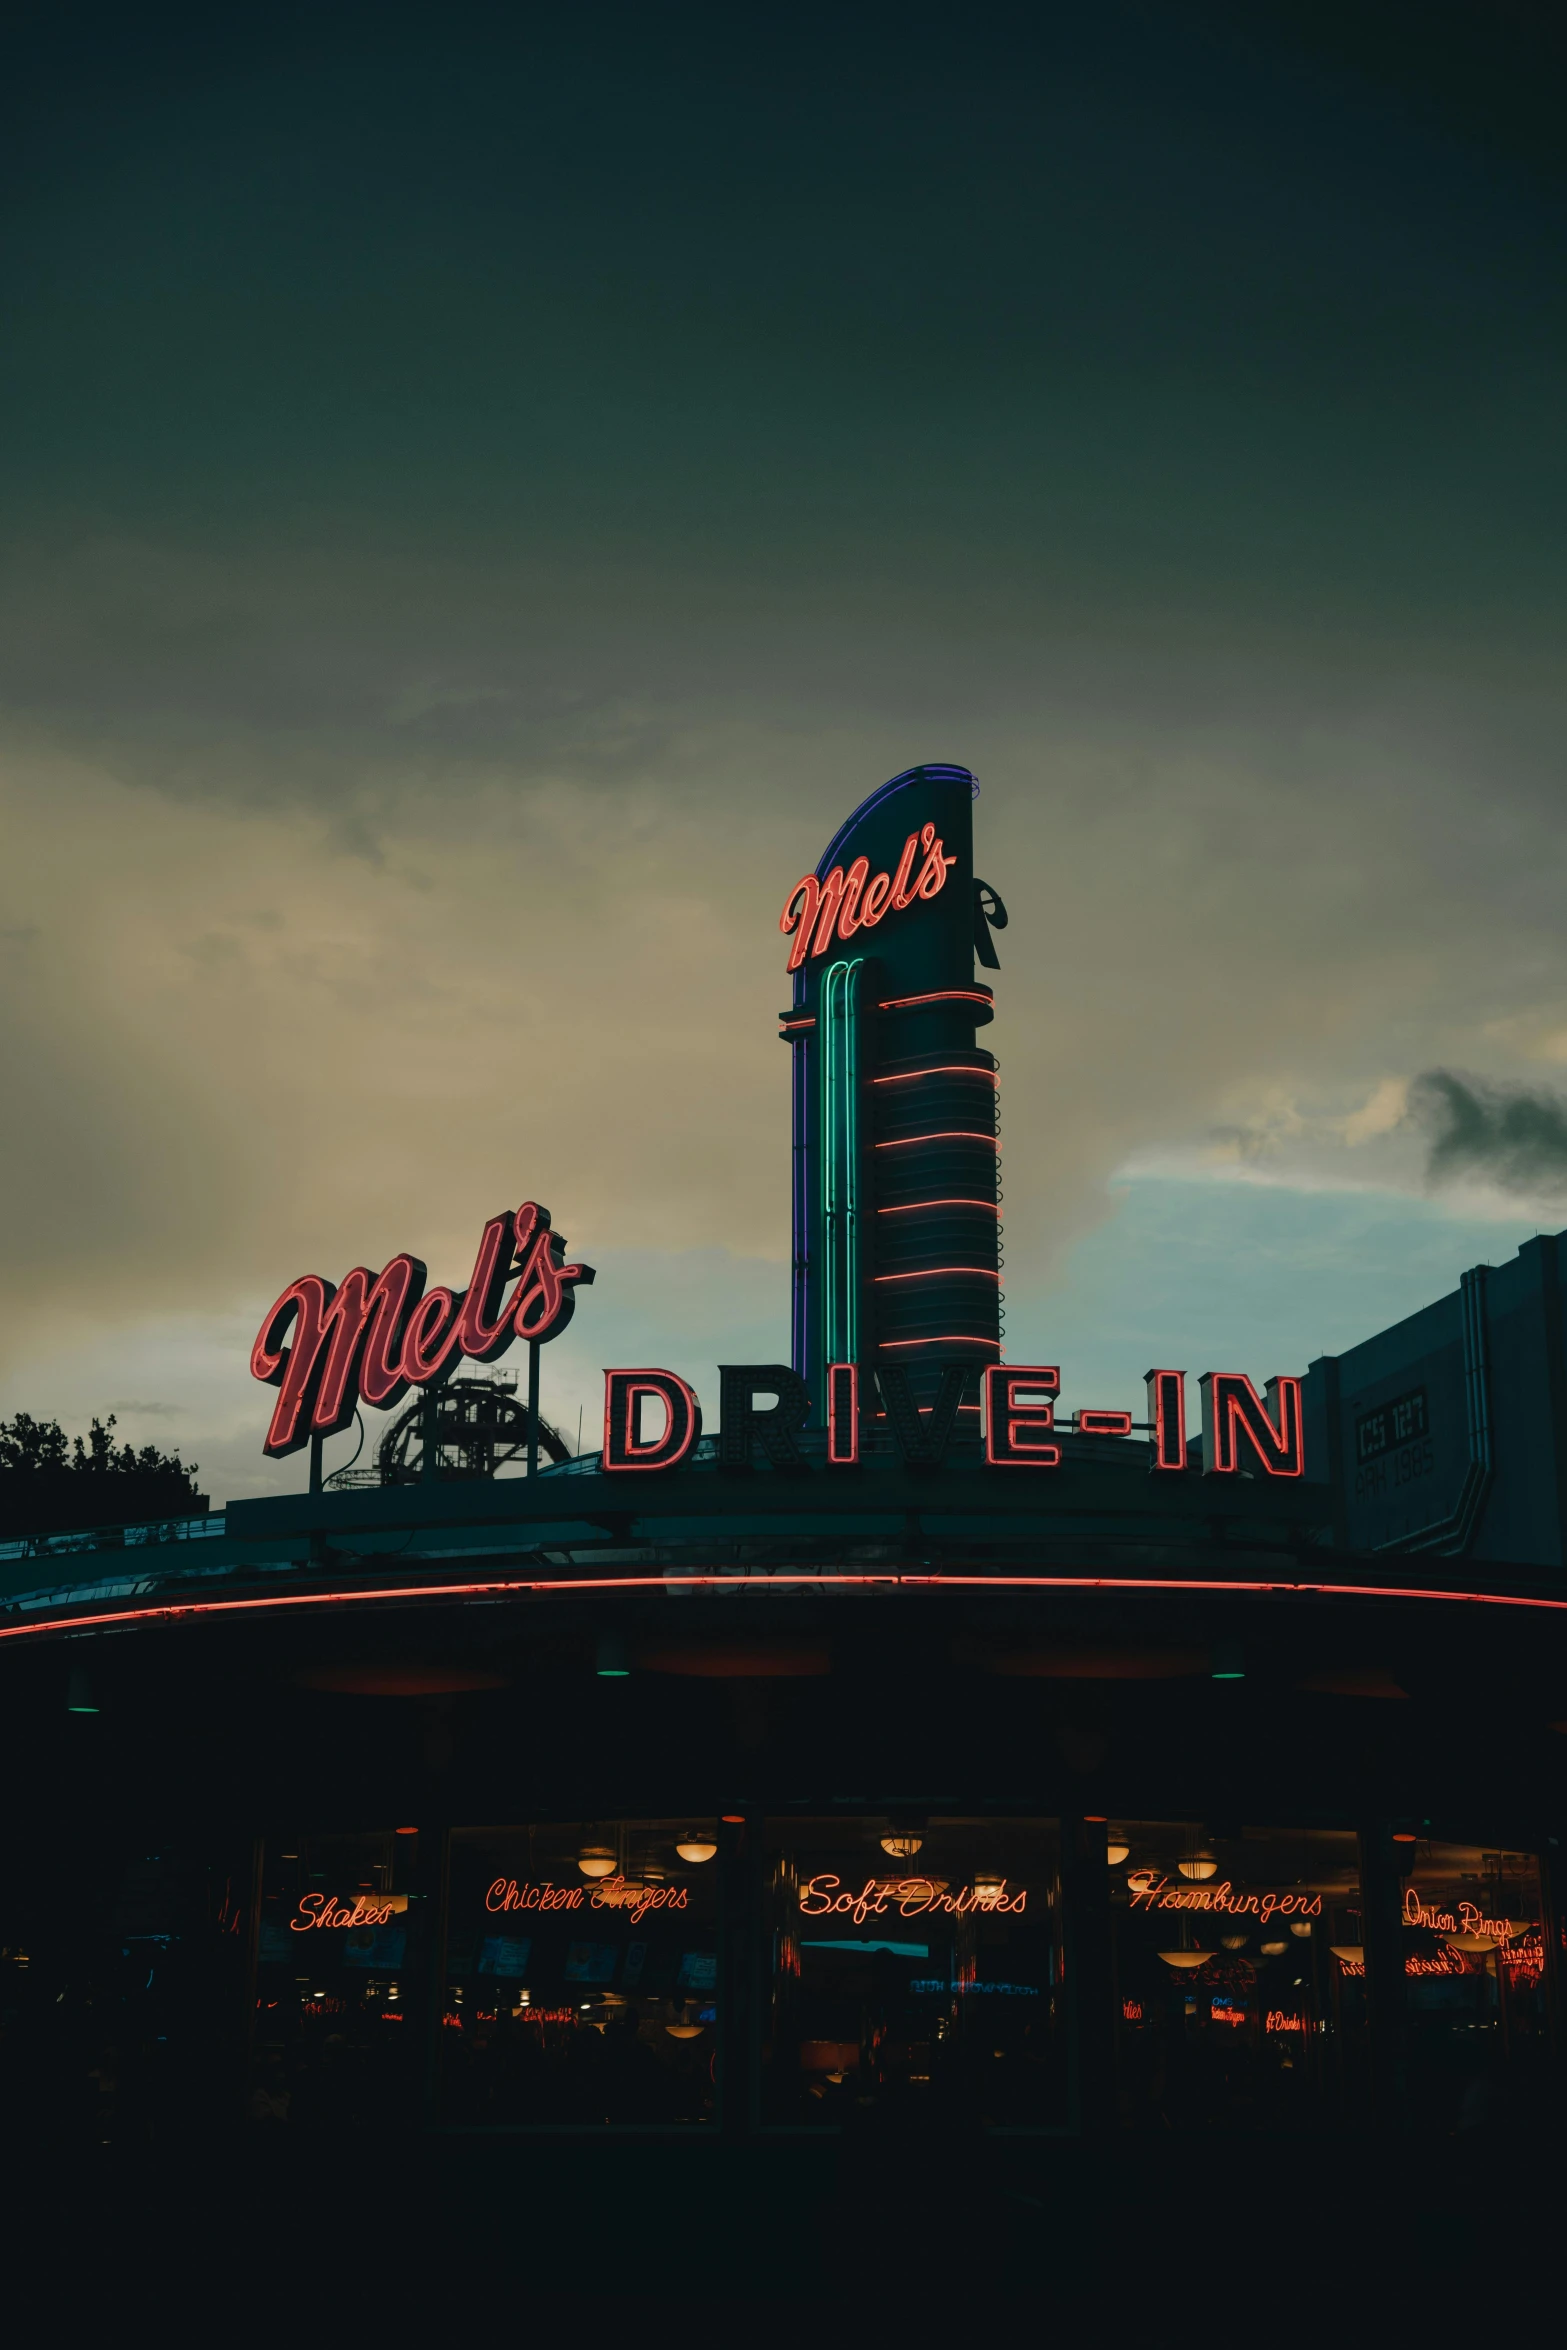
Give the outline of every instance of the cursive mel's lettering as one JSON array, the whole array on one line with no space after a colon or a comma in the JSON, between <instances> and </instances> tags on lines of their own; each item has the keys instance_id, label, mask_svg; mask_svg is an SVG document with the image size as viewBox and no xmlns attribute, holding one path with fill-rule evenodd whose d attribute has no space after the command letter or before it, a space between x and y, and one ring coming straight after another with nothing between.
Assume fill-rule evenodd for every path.
<instances>
[{"instance_id":1,"label":"cursive mel's lettering","mask_svg":"<svg viewBox=\"0 0 1567 2350\"><path fill-rule=\"evenodd\" d=\"M981 1887L971 1886L949 1891L927 1878L868 1879L860 1892L843 1889L839 1876L823 1873L812 1878L800 1887L799 1906L801 1914L812 1917L846 1916L859 1923L894 1912L904 1918L930 1914L968 1915L972 1913L1019 1914L1026 1910L1027 1888L1008 1893L1005 1880Z\"/></svg>"},{"instance_id":2,"label":"cursive mel's lettering","mask_svg":"<svg viewBox=\"0 0 1567 2350\"><path fill-rule=\"evenodd\" d=\"M818 957L827 952L835 938L847 941L855 931L875 927L888 911L902 911L919 899L929 900L939 894L956 859L947 855L932 822L907 837L895 873L870 874L868 858L858 856L846 869L835 865L823 881L813 872L802 877L790 891L778 923L781 933L794 939L786 969L797 971L809 956Z\"/></svg>"}]
</instances>

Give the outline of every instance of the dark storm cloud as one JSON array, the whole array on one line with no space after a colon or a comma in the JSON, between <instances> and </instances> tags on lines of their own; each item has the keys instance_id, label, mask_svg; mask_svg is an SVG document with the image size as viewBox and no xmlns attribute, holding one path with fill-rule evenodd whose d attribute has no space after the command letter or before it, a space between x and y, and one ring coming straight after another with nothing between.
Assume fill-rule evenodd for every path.
<instances>
[{"instance_id":1,"label":"dark storm cloud","mask_svg":"<svg viewBox=\"0 0 1567 2350\"><path fill-rule=\"evenodd\" d=\"M1428 1175L1434 1184L1470 1177L1515 1194L1553 1195L1567 1192L1567 1098L1541 1090L1462 1077L1444 1069L1425 1072L1410 1086L1409 1112L1429 1135Z\"/></svg>"},{"instance_id":2,"label":"dark storm cloud","mask_svg":"<svg viewBox=\"0 0 1567 2350\"><path fill-rule=\"evenodd\" d=\"M174 1309L242 1319L290 1273L426 1245L458 1274L475 1220L524 1183L623 1246L785 1251L787 1095L772 1035L781 893L865 790L925 756L979 767L981 867L1003 883L1010 1234L1023 1268L1101 1213L1107 1171L1172 1134L1289 1134L1295 1088L1318 1088L1338 1119L1387 1080L1567 1033L1559 659L1567 353L1561 149L1545 34L1515 9L1491 31L1456 13L1248 6L953 9L35 10L0 75L0 791L0 1075L14 1139L0 1163L0 1336ZM149 1360L141 1392L186 1396Z\"/></svg>"}]
</instances>

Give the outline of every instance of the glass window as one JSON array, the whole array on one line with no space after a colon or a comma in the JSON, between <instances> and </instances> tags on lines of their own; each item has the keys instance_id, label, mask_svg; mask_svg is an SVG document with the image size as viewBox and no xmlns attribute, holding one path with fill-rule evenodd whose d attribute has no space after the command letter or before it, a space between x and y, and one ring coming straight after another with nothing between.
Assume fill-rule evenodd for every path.
<instances>
[{"instance_id":1,"label":"glass window","mask_svg":"<svg viewBox=\"0 0 1567 2350\"><path fill-rule=\"evenodd\" d=\"M1059 1945L1059 1838L1054 1821L937 1817L911 1824L882 1817L775 1819L768 1826L772 1985L764 2036L764 2119L773 2124L831 2125L871 2110L1011 2126L1057 2125L1065 2120L1065 2069Z\"/></svg>"},{"instance_id":2,"label":"glass window","mask_svg":"<svg viewBox=\"0 0 1567 2350\"><path fill-rule=\"evenodd\" d=\"M1365 2092L1366 2014L1358 1839L1352 1832L1249 1828L1219 1833L1194 1822L1111 1822L1109 1840L1117 2094L1122 2123L1133 2128L1252 2124L1272 2128L1311 2124L1361 2107Z\"/></svg>"},{"instance_id":3,"label":"glass window","mask_svg":"<svg viewBox=\"0 0 1567 2350\"><path fill-rule=\"evenodd\" d=\"M1421 2119L1447 2131L1483 2126L1502 2117L1506 2108L1527 2091L1536 2060L1544 2054L1546 2028L1540 1875L1535 1855L1424 1839L1406 1847L1410 1869L1402 1885L1404 1968L1412 2101Z\"/></svg>"},{"instance_id":4,"label":"glass window","mask_svg":"<svg viewBox=\"0 0 1567 2350\"><path fill-rule=\"evenodd\" d=\"M707 2123L716 2115L718 2000L718 1835L713 1820L665 1819L463 1830L453 1837L442 2074L446 2117L467 2122L572 2124Z\"/></svg>"},{"instance_id":5,"label":"glass window","mask_svg":"<svg viewBox=\"0 0 1567 2350\"><path fill-rule=\"evenodd\" d=\"M423 1905L414 1889L420 1838L411 1832L383 1831L358 1834L287 1837L267 1842L257 1949L256 2030L249 2113L255 2123L322 2127L405 2114L417 2083L418 2000L410 1994L411 1970L418 1964Z\"/></svg>"}]
</instances>

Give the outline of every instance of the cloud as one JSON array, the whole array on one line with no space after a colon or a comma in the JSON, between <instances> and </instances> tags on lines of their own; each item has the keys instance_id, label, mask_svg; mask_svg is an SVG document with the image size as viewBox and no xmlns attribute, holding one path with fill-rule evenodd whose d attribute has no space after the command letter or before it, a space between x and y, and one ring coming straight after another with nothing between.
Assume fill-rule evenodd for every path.
<instances>
[{"instance_id":1,"label":"cloud","mask_svg":"<svg viewBox=\"0 0 1567 2350\"><path fill-rule=\"evenodd\" d=\"M1429 1135L1428 1180L1436 1186L1474 1177L1510 1193L1548 1197L1567 1194L1567 1099L1542 1090L1462 1076L1437 1068L1416 1077L1409 1090L1409 1115Z\"/></svg>"}]
</instances>

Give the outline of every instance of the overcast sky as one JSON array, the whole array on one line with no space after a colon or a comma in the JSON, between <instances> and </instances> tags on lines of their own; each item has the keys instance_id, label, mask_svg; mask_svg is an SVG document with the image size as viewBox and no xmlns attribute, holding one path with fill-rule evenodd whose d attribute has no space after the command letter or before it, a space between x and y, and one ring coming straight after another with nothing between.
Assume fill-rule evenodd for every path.
<instances>
[{"instance_id":1,"label":"overcast sky","mask_svg":"<svg viewBox=\"0 0 1567 2350\"><path fill-rule=\"evenodd\" d=\"M1062 1361L1068 1402L1132 1402L1149 1359L1275 1373L1367 1334L1567 1215L1567 923L1562 644L1567 402L1562 34L1547 11L1100 5L1091 9L37 10L9 54L0 99L0 1100L0 1412L118 1413L123 1435L181 1446L216 1498L303 1480L259 1455L269 1400L245 1374L255 1323L287 1278L415 1250L460 1282L484 1216L533 1194L601 1274L546 1366L546 1406L592 1432L603 1363L668 1361L713 1398L713 1363L786 1354L788 1111L779 902L853 803L913 761L956 758L977 770L976 863L1010 905L992 1042L1002 1064L1009 1354Z\"/></svg>"}]
</instances>

